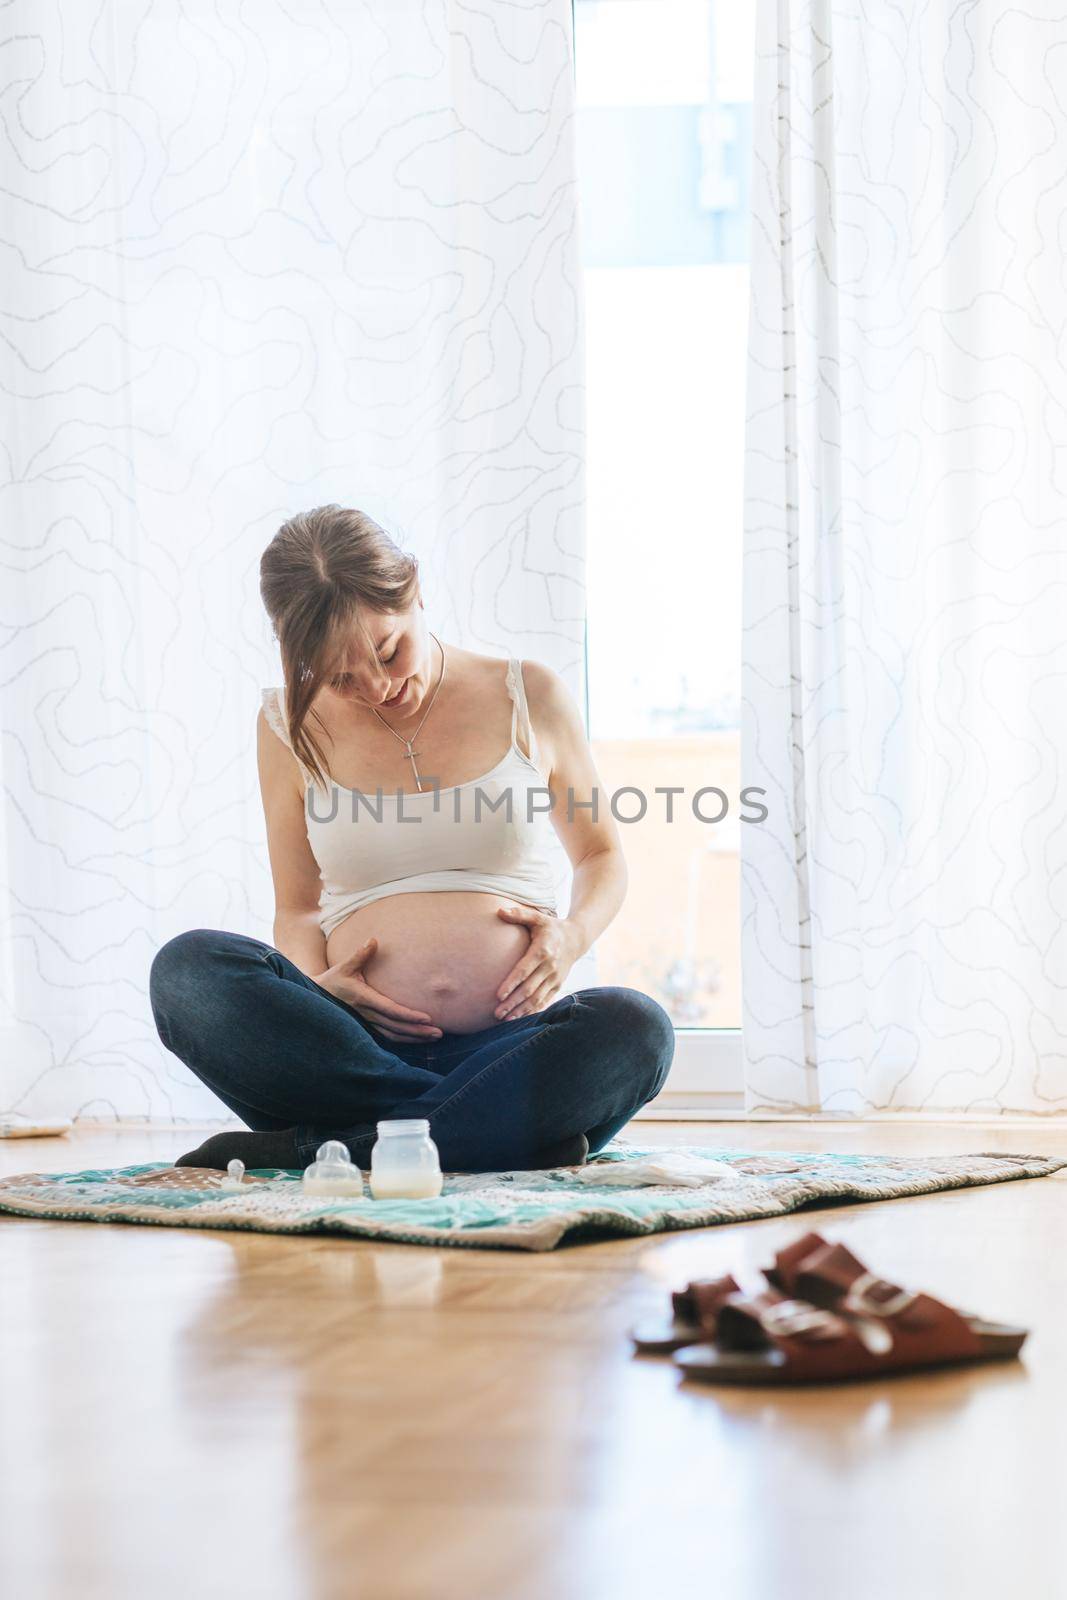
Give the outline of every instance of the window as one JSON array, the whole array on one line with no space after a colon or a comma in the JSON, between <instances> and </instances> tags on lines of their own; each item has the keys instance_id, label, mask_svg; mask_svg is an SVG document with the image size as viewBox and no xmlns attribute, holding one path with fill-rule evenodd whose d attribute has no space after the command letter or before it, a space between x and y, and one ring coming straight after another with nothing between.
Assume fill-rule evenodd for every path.
<instances>
[{"instance_id":1,"label":"window","mask_svg":"<svg viewBox=\"0 0 1067 1600\"><path fill-rule=\"evenodd\" d=\"M619 794L615 807L631 873L628 901L597 944L599 982L637 986L661 1000L680 1032L672 1090L721 1087L723 1061L739 1061L740 626L745 360L748 307L748 218L754 14L752 0L575 0L578 131L587 335L589 731L605 791L639 789L647 809L635 794ZM678 787L670 822L662 787ZM722 789L727 805L710 792L693 805L697 790Z\"/></svg>"}]
</instances>

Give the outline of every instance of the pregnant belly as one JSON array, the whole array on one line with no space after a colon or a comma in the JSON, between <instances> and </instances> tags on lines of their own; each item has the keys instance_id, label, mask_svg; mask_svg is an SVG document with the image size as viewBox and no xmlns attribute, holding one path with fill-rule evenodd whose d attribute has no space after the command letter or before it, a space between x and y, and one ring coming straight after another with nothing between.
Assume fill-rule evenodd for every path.
<instances>
[{"instance_id":1,"label":"pregnant belly","mask_svg":"<svg viewBox=\"0 0 1067 1600\"><path fill-rule=\"evenodd\" d=\"M496 915L498 907L518 904L511 898L482 892L452 891L388 895L352 913L333 931L327 942L327 961L332 967L373 935L379 941L376 951L363 968L364 979L382 994L406 1006L429 1013L432 1021L446 1033L472 1033L496 1024L497 987L529 947L529 933L523 926L506 922Z\"/></svg>"}]
</instances>

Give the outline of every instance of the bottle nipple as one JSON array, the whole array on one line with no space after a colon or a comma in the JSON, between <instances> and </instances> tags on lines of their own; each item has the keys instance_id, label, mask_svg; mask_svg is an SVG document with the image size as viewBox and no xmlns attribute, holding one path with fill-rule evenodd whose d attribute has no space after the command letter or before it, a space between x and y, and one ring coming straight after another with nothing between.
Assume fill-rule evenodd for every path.
<instances>
[{"instance_id":1,"label":"bottle nipple","mask_svg":"<svg viewBox=\"0 0 1067 1600\"><path fill-rule=\"evenodd\" d=\"M303 1177L303 1188L306 1193L350 1197L362 1197L364 1193L363 1174L351 1161L348 1147L342 1141L330 1140L318 1148L315 1161L305 1171Z\"/></svg>"},{"instance_id":2,"label":"bottle nipple","mask_svg":"<svg viewBox=\"0 0 1067 1600\"><path fill-rule=\"evenodd\" d=\"M232 1158L228 1164L226 1176L221 1180L221 1187L226 1189L242 1188L246 1169L244 1163L239 1158Z\"/></svg>"}]
</instances>

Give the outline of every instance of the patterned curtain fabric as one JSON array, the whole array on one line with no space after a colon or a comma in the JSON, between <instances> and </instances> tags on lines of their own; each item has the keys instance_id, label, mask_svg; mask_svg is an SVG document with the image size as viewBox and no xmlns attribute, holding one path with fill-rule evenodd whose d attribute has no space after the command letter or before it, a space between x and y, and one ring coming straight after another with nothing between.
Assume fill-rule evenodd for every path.
<instances>
[{"instance_id":1,"label":"patterned curtain fabric","mask_svg":"<svg viewBox=\"0 0 1067 1600\"><path fill-rule=\"evenodd\" d=\"M0 56L5 136L0 156L0 236L4 240L2 524L0 903L0 1111L196 1116L219 1106L158 1043L145 993L150 959L163 940L190 926L228 927L269 939L273 904L256 773L254 728L262 687L282 680L258 594L258 557L281 521L295 510L333 501L364 507L420 558L431 626L474 650L539 658L558 669L582 702L584 590L581 373L570 0L488 7L443 0L374 0L333 9L305 0L233 8L194 0L41 7L15 0Z\"/></svg>"},{"instance_id":2,"label":"patterned curtain fabric","mask_svg":"<svg viewBox=\"0 0 1067 1600\"><path fill-rule=\"evenodd\" d=\"M744 580L744 782L767 789L768 821L743 829L744 1058L750 1111L1052 1113L1067 1110L1067 840L1062 787L1067 768L1067 387L1063 216L1067 207L1063 5L866 6L759 0Z\"/></svg>"}]
</instances>

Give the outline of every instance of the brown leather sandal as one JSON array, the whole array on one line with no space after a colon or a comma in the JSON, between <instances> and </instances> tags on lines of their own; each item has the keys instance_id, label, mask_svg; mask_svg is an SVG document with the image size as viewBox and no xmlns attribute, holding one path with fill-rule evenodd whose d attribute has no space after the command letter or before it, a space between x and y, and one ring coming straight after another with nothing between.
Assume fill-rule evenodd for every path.
<instances>
[{"instance_id":1,"label":"brown leather sandal","mask_svg":"<svg viewBox=\"0 0 1067 1600\"><path fill-rule=\"evenodd\" d=\"M691 1281L684 1289L673 1292L671 1297L674 1316L671 1322L641 1325L633 1329L630 1336L638 1353L668 1354L689 1344L715 1339L718 1309L727 1297L740 1292L740 1286L731 1275L718 1279L699 1279Z\"/></svg>"},{"instance_id":2,"label":"brown leather sandal","mask_svg":"<svg viewBox=\"0 0 1067 1600\"><path fill-rule=\"evenodd\" d=\"M631 1330L631 1338L638 1353L666 1354L690 1344L714 1340L718 1309L728 1295L740 1293L740 1286L731 1274L722 1278L693 1280L682 1290L673 1292L671 1296L674 1318L668 1323L650 1323ZM791 1290L799 1262L827 1244L819 1233L809 1232L777 1254L774 1267L764 1269L764 1275L775 1287L784 1291Z\"/></svg>"},{"instance_id":3,"label":"brown leather sandal","mask_svg":"<svg viewBox=\"0 0 1067 1600\"><path fill-rule=\"evenodd\" d=\"M779 1254L774 1271L790 1285L787 1293L773 1286L759 1295L732 1295L723 1302L717 1314L715 1341L680 1349L673 1359L684 1375L704 1382L759 1385L845 1381L1018 1355L1029 1330L996 1323L960 1311L924 1293L909 1291L874 1276L844 1245L823 1243L811 1254L800 1256L795 1246Z\"/></svg>"},{"instance_id":4,"label":"brown leather sandal","mask_svg":"<svg viewBox=\"0 0 1067 1600\"><path fill-rule=\"evenodd\" d=\"M947 1322L952 1318L963 1324L978 1341L979 1348L976 1360L1017 1356L1029 1330L986 1320L973 1313L954 1308L921 1291L909 1291L872 1273L843 1243L830 1243L795 1265L795 1294L819 1307L860 1318L872 1318L889 1323L892 1337L908 1337L933 1323Z\"/></svg>"},{"instance_id":5,"label":"brown leather sandal","mask_svg":"<svg viewBox=\"0 0 1067 1600\"><path fill-rule=\"evenodd\" d=\"M808 1257L827 1247L827 1240L817 1232L810 1231L776 1253L774 1265L763 1269L763 1275L774 1288L784 1293L791 1294L795 1291L797 1273L801 1263Z\"/></svg>"}]
</instances>

